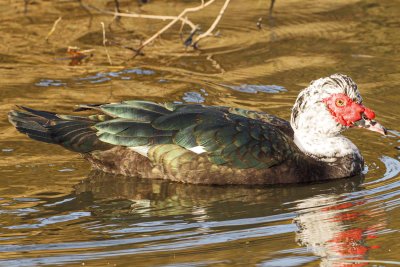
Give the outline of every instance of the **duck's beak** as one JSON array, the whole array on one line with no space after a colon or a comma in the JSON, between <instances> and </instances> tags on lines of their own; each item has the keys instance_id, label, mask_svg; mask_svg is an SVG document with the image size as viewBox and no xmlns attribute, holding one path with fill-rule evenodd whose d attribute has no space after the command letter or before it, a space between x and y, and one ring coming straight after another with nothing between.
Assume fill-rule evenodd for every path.
<instances>
[{"instance_id":1,"label":"duck's beak","mask_svg":"<svg viewBox=\"0 0 400 267\"><path fill-rule=\"evenodd\" d=\"M364 128L371 131L377 132L383 135L387 135L387 131L385 127L384 127L379 123L374 120L371 120L363 116L363 118L355 122L354 125L359 127Z\"/></svg>"}]
</instances>

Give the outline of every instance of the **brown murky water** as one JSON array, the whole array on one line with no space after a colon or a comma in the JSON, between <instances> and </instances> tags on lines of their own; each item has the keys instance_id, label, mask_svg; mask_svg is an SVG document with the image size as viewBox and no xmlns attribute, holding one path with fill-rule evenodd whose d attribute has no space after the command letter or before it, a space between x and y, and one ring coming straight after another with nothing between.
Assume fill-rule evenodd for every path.
<instances>
[{"instance_id":1,"label":"brown murky water","mask_svg":"<svg viewBox=\"0 0 400 267\"><path fill-rule=\"evenodd\" d=\"M134 47L168 22L123 18L119 24L109 15L102 15L93 10L89 12L80 6L79 1L29 1L25 11L24 1L0 1L0 115L0 266L64 265L107 266L389 266L400 263L400 198L399 125L400 103L400 2L385 0L327 0L321 1L277 0L273 17L268 19L269 1L232 1L218 27L219 35L200 42L202 51L184 50L178 34L178 25L144 50L145 55L132 59L132 51L115 46L108 47L113 64L109 65L102 41L101 21L105 23L107 38L115 43ZM7 122L6 113L16 104L61 112L70 112L74 104L106 102L142 98L159 101L203 102L214 105L228 105L270 112L289 119L291 107L299 91L312 80L336 72L348 74L358 83L366 104L375 110L381 123L391 130L389 136L383 137L371 132L352 130L347 134L361 150L366 160L365 178L353 178L328 183L265 188L193 186L161 181L153 181L111 176L90 171L90 166L77 155L57 147L32 141L15 131ZM121 1L121 10L148 14L176 15L185 7L198 5L199 1L153 1L139 8L136 1ZM78 46L82 49L95 49L91 58L78 66L69 66L66 52L67 46ZM217 0L212 6L188 17L194 22L202 24L203 30L210 24L224 2ZM93 3L104 9L114 9L114 1ZM47 43L46 37L56 19L63 16ZM261 30L255 25L261 16L263 20Z\"/></svg>"}]
</instances>

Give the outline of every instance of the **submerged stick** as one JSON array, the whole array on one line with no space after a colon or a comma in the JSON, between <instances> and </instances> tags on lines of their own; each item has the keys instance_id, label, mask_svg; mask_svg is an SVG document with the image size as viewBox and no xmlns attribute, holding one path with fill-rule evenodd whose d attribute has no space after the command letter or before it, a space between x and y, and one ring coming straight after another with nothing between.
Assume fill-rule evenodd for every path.
<instances>
[{"instance_id":1,"label":"submerged stick","mask_svg":"<svg viewBox=\"0 0 400 267\"><path fill-rule=\"evenodd\" d=\"M221 72L221 74L225 73L225 71L217 61L218 60L216 60L212 57L213 55L211 54L209 55L208 55L206 59L210 61L211 62L213 67L214 67Z\"/></svg>"},{"instance_id":2,"label":"submerged stick","mask_svg":"<svg viewBox=\"0 0 400 267\"><path fill-rule=\"evenodd\" d=\"M24 0L24 14L26 15L28 11L28 8L29 0Z\"/></svg>"},{"instance_id":3,"label":"submerged stick","mask_svg":"<svg viewBox=\"0 0 400 267\"><path fill-rule=\"evenodd\" d=\"M50 36L53 34L56 29L57 25L62 19L62 17L59 17L53 24L53 25L51 29L47 35L45 39L46 41L47 43L48 41Z\"/></svg>"},{"instance_id":4,"label":"submerged stick","mask_svg":"<svg viewBox=\"0 0 400 267\"><path fill-rule=\"evenodd\" d=\"M106 43L107 41L105 33L105 27L103 22L101 22L103 33L103 45L105 49L110 66L111 64L112 66L112 61L107 48Z\"/></svg>"}]
</instances>

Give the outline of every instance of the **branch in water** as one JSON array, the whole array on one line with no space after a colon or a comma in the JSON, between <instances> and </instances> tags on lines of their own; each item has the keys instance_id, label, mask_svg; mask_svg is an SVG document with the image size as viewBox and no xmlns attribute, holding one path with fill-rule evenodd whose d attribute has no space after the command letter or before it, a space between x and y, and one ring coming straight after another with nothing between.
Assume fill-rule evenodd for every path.
<instances>
[{"instance_id":1,"label":"branch in water","mask_svg":"<svg viewBox=\"0 0 400 267\"><path fill-rule=\"evenodd\" d=\"M207 31L197 37L194 42L193 47L196 48L198 47L198 42L202 39L211 35L211 33L215 28L218 24L221 18L230 2L230 0L226 0L219 13L213 23Z\"/></svg>"},{"instance_id":2,"label":"branch in water","mask_svg":"<svg viewBox=\"0 0 400 267\"><path fill-rule=\"evenodd\" d=\"M188 8L185 9L173 20L152 36L145 41L137 50L140 52L145 46L149 44L167 30L171 27L178 21L182 19L187 13L194 12L198 11L208 6L214 2L216 1L214 0L210 0L206 2L202 2L202 4L196 7ZM227 0L228 2L231 0Z\"/></svg>"},{"instance_id":3,"label":"branch in water","mask_svg":"<svg viewBox=\"0 0 400 267\"><path fill-rule=\"evenodd\" d=\"M274 5L275 1L276 0L271 0L269 11L269 15L271 18L272 14Z\"/></svg>"},{"instance_id":4,"label":"branch in water","mask_svg":"<svg viewBox=\"0 0 400 267\"><path fill-rule=\"evenodd\" d=\"M49 37L53 34L56 29L57 25L62 19L62 17L59 17L53 24L52 28L47 35L45 39L47 43L49 41Z\"/></svg>"},{"instance_id":5,"label":"branch in water","mask_svg":"<svg viewBox=\"0 0 400 267\"><path fill-rule=\"evenodd\" d=\"M173 20L177 19L177 16L173 16L155 15L140 14L134 13L124 13L115 11L111 11L100 9L94 6L90 5L83 4L84 6L88 8L93 9L101 13L112 15L116 17L120 17L141 18L149 19L164 20ZM196 25L188 19L183 17L179 18L181 22L190 26L192 30L196 29Z\"/></svg>"},{"instance_id":6,"label":"branch in water","mask_svg":"<svg viewBox=\"0 0 400 267\"><path fill-rule=\"evenodd\" d=\"M225 0L225 1L218 14L214 21L207 31L195 37L199 30L199 26L195 24L188 19L186 15L189 13L197 12L207 7L215 2L217 0L207 0L209 1L202 0L200 5L193 7L184 9L179 15L175 16L152 15L131 13L124 13L120 12L118 0L115 0L116 6L116 11L103 10L91 5L82 5L88 8L93 9L97 11L105 14L109 14L119 18L120 17L143 18L151 19L164 20L171 20L170 22L142 43L137 49L129 48L130 50L135 51L134 57L142 54L142 49L151 43L162 34L175 25L179 21L183 22L180 28L180 36L184 26L188 25L191 29L190 35L182 42L186 46L192 46L195 48L197 48L199 41L207 37L211 36L216 27L220 21L223 15L231 0Z\"/></svg>"},{"instance_id":7,"label":"branch in water","mask_svg":"<svg viewBox=\"0 0 400 267\"><path fill-rule=\"evenodd\" d=\"M101 22L103 33L103 45L105 49L110 66L111 64L112 66L112 61L110 56L106 45L107 41L105 33L105 29L104 24L105 23Z\"/></svg>"}]
</instances>

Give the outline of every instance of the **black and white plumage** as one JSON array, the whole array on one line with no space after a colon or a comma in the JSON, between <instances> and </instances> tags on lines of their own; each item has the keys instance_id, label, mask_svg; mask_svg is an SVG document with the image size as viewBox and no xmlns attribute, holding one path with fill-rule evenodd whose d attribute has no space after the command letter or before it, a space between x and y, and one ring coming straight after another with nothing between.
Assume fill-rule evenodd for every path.
<instances>
[{"instance_id":1,"label":"black and white plumage","mask_svg":"<svg viewBox=\"0 0 400 267\"><path fill-rule=\"evenodd\" d=\"M355 145L340 133L346 129L357 126L385 134L385 129L373 120L376 114L362 105L362 99L355 83L347 76L339 74L314 81L299 94L292 111L291 123L270 114L236 108L187 104L160 104L152 102L135 100L118 103L98 105L83 105L77 110L93 110L96 114L87 117L63 115L21 107L22 111L10 111L9 121L21 132L38 141L59 144L73 151L79 152L97 168L107 172L151 178L161 178L190 183L207 184L266 184L306 182L347 177L359 174L363 168L363 158Z\"/></svg>"}]
</instances>

